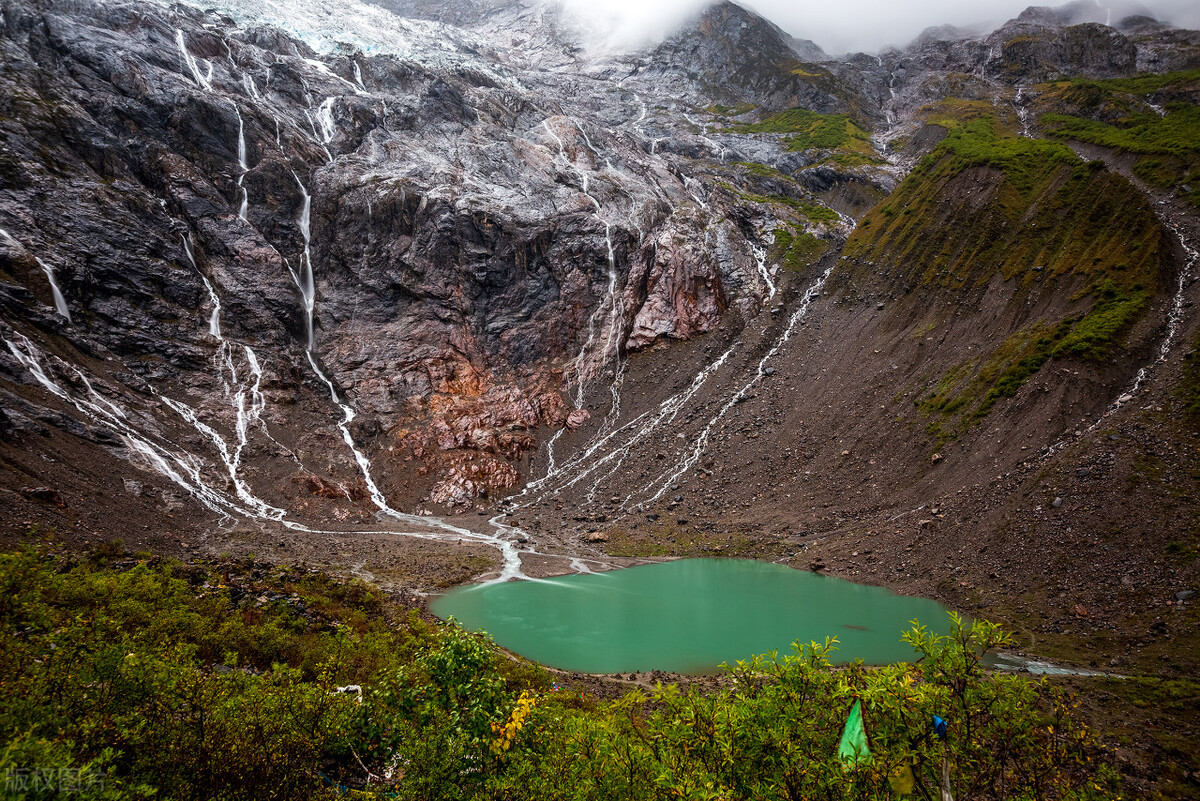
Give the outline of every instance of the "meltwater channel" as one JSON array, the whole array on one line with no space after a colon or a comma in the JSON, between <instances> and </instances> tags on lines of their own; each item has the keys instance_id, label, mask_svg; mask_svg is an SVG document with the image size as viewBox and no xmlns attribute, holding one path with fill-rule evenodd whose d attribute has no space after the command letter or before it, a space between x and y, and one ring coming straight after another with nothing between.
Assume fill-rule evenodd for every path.
<instances>
[{"instance_id":1,"label":"meltwater channel","mask_svg":"<svg viewBox=\"0 0 1200 801\"><path fill-rule=\"evenodd\" d=\"M463 587L451 591L433 601L432 612L443 618L453 617L468 629L487 631L499 645L546 666L591 673L657 670L686 673L710 672L720 664L770 652L789 653L794 640L805 644L836 636L840 644L832 659L838 663L861 659L873 665L914 659L913 649L899 639L915 618L934 631L945 632L949 627L946 608L933 600L897 595L886 589L857 584L780 565L740 559L687 559L599 573Z\"/></svg>"}]
</instances>

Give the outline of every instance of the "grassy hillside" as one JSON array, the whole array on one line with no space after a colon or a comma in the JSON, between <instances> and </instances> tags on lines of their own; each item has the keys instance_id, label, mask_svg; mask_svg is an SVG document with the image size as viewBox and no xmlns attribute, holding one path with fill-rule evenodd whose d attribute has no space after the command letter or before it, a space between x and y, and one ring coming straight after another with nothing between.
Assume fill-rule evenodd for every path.
<instances>
[{"instance_id":1,"label":"grassy hillside","mask_svg":"<svg viewBox=\"0 0 1200 801\"><path fill-rule=\"evenodd\" d=\"M990 411L998 399L1011 396L1051 359L1103 360L1109 357L1158 291L1167 246L1163 230L1145 199L1126 181L1095 163L1085 163L1060 143L1016 136L975 104L960 103L938 109L932 116L950 132L940 145L922 161L893 194L863 219L844 249L845 267L855 277L877 282L870 274L884 275L894 292L954 293L959 300L977 299L995 280L1002 280L1020 305L1047 301L1053 311L1010 330L992 351L958 365L928 385L916 402L937 439L952 437Z\"/></svg>"}]
</instances>

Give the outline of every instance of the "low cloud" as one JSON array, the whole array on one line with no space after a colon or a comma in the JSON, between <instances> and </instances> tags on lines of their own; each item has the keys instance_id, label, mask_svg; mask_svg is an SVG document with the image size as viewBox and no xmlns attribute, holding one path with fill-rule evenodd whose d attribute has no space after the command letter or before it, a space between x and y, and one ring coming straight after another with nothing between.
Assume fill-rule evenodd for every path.
<instances>
[{"instance_id":1,"label":"low cloud","mask_svg":"<svg viewBox=\"0 0 1200 801\"><path fill-rule=\"evenodd\" d=\"M629 50L660 41L691 19L699 15L708 4L702 0L560 0L563 6L590 41L605 43L613 48Z\"/></svg>"},{"instance_id":2,"label":"low cloud","mask_svg":"<svg viewBox=\"0 0 1200 801\"><path fill-rule=\"evenodd\" d=\"M875 52L890 46L904 46L927 27L943 25L996 27L1034 3L1024 0L997 0L968 4L955 0L837 0L751 0L741 3L797 37L815 41L831 54L855 51ZM562 0L564 6L598 39L623 47L637 46L661 39L707 6L705 0ZM1200 4L1194 0L1145 0L1138 4L1155 17L1186 28L1200 28ZM1134 6L1129 0L1110 0L1114 22L1129 13ZM1104 0L1099 1L1102 9L1110 7ZM1045 5L1055 6L1061 3L1046 1Z\"/></svg>"}]
</instances>

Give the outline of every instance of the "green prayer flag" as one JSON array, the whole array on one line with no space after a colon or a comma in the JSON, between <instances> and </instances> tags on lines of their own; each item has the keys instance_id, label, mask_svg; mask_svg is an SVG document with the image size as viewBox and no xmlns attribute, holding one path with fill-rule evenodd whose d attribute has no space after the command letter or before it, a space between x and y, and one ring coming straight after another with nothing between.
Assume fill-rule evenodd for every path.
<instances>
[{"instance_id":1,"label":"green prayer flag","mask_svg":"<svg viewBox=\"0 0 1200 801\"><path fill-rule=\"evenodd\" d=\"M860 701L856 700L848 716L839 745L838 756L845 766L850 767L856 766L870 761L871 757L864 725Z\"/></svg>"}]
</instances>

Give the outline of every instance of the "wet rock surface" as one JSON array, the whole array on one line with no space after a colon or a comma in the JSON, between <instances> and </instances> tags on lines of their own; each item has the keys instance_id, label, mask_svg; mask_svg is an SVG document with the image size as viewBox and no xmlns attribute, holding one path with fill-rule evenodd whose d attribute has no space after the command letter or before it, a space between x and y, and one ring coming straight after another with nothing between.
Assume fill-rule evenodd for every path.
<instances>
[{"instance_id":1,"label":"wet rock surface","mask_svg":"<svg viewBox=\"0 0 1200 801\"><path fill-rule=\"evenodd\" d=\"M108 362L115 393L159 391L205 404L236 374L246 346L261 363L264 422L302 464L337 446L336 412L321 402L324 380L357 411L348 430L386 473L408 471L410 480L386 487L412 502L424 494L435 504L460 505L519 482L515 464L536 441L528 432L567 424L571 385L591 380L625 352L665 337L686 338L713 327L732 298L753 307L760 291L751 274L753 232L744 232L715 207L700 210L672 158L648 156L641 132L593 113L598 91L551 73L515 73L505 59L458 51L452 68L387 56L323 56L277 30L233 27L228 20L183 8L114 4L88 8L23 2L7 9L4 33L7 185L0 202L10 292L46 292L42 264L49 265L73 312L69 327L56 326L29 294L13 313ZM326 478L345 481L357 468L346 452ZM723 245L719 261L689 244L717 237Z\"/></svg>"}]
</instances>

